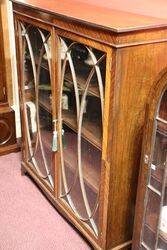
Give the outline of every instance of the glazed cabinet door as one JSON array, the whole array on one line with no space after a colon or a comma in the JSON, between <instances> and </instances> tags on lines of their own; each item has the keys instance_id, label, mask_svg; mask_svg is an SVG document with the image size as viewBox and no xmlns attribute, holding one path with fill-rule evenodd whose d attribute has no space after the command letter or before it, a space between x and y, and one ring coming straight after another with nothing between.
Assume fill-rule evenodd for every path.
<instances>
[{"instance_id":1,"label":"glazed cabinet door","mask_svg":"<svg viewBox=\"0 0 167 250\"><path fill-rule=\"evenodd\" d=\"M155 116L153 121L154 123L153 125L152 136L148 135L152 140L151 152L150 157L144 151L144 160L146 165L141 166L141 177L139 180L139 188L138 193L140 198L137 200L141 202L136 205L140 207L142 202L144 204L143 208L143 215L140 219L141 212L136 213L136 221L141 219L141 228L135 228L135 230L140 232L136 241L139 241L138 248L134 247L133 249L160 250L167 250L167 90L165 90L162 95L157 108ZM151 119L149 119L148 126L146 127L150 127L150 123ZM144 171L147 167L149 171ZM142 190L146 191L142 194ZM144 183L147 186L143 187ZM146 152L148 147L146 145ZM136 247L136 242L134 244ZM147 138L147 134L145 137Z\"/></svg>"},{"instance_id":2,"label":"glazed cabinet door","mask_svg":"<svg viewBox=\"0 0 167 250\"><path fill-rule=\"evenodd\" d=\"M87 226L96 238L99 234L99 210L102 163L103 143L103 121L104 111L105 89L106 67L106 52L94 47L70 38L59 36L59 44L60 72L60 91L58 116L60 157L59 178L59 202L70 209L81 224Z\"/></svg>"},{"instance_id":3,"label":"glazed cabinet door","mask_svg":"<svg viewBox=\"0 0 167 250\"><path fill-rule=\"evenodd\" d=\"M38 176L44 180L52 189L54 186L54 166L52 160L52 137L53 133L52 131L53 123L52 100L53 96L52 94L51 73L52 69L51 62L51 33L49 29L48 30L23 21L18 21L17 24L18 33L21 70L21 81L20 85L21 95L22 113L23 135L23 142L25 145L24 159Z\"/></svg>"}]
</instances>

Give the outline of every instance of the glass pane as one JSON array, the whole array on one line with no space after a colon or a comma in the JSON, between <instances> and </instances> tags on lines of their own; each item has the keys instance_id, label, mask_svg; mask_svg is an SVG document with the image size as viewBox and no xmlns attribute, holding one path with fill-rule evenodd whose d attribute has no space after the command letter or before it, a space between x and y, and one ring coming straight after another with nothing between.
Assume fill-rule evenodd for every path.
<instances>
[{"instance_id":1,"label":"glass pane","mask_svg":"<svg viewBox=\"0 0 167 250\"><path fill-rule=\"evenodd\" d=\"M143 227L143 238L142 240L149 248L154 249L154 248L156 241L156 232L158 224L159 215L160 207L160 203L161 199L160 196L153 192L154 191L149 190L148 192L147 205L146 210L145 219Z\"/></svg>"},{"instance_id":2,"label":"glass pane","mask_svg":"<svg viewBox=\"0 0 167 250\"><path fill-rule=\"evenodd\" d=\"M162 205L161 210L159 227L158 238L158 248L163 249L167 249L167 91L165 91L165 93L163 96L160 107L158 125L158 130L161 135L161 147L160 145L161 150L162 154L161 152L162 165L164 176L162 183L163 188L162 191Z\"/></svg>"},{"instance_id":3,"label":"glass pane","mask_svg":"<svg viewBox=\"0 0 167 250\"><path fill-rule=\"evenodd\" d=\"M50 72L51 68L50 63L51 58L50 49L50 36L49 34L45 32L45 36L44 39L45 43L45 47L43 46L40 52L39 63L39 81L37 78L38 89L38 93L37 97L38 101L39 127L39 140L41 148L45 166L45 170L40 170L42 171L44 175L50 173L53 180L54 176L52 164L52 98L51 87Z\"/></svg>"},{"instance_id":4,"label":"glass pane","mask_svg":"<svg viewBox=\"0 0 167 250\"><path fill-rule=\"evenodd\" d=\"M24 71L23 80L24 84L23 88L24 94L24 107L26 124L28 145L28 160L34 167L40 176L46 180L53 188L53 177L54 175L52 165L52 152L51 148L52 134L52 115L51 102L52 98L51 91L51 82L50 77L51 69L50 65L51 55L50 40L50 36L49 32L26 23L20 23L20 27L22 31L23 50L24 58Z\"/></svg>"},{"instance_id":5,"label":"glass pane","mask_svg":"<svg viewBox=\"0 0 167 250\"><path fill-rule=\"evenodd\" d=\"M79 219L91 227L95 234L98 235L98 212L99 198L101 167L102 141L102 123L104 99L105 77L105 54L97 50L84 45L64 38L60 38L61 50L61 101L60 117L62 134L60 142L62 178L61 183L61 197L68 204Z\"/></svg>"},{"instance_id":6,"label":"glass pane","mask_svg":"<svg viewBox=\"0 0 167 250\"><path fill-rule=\"evenodd\" d=\"M142 245L156 250L159 249L163 250L167 249L167 90L162 97L157 117L156 117L155 143L154 143L152 159L152 163L150 167L150 173L145 200L145 215L143 223L142 234Z\"/></svg>"},{"instance_id":7,"label":"glass pane","mask_svg":"<svg viewBox=\"0 0 167 250\"><path fill-rule=\"evenodd\" d=\"M160 222L159 226L158 241L158 248L161 249L166 250L167 248L167 185L166 186L165 189L163 204L161 209ZM166 177L166 185L167 184L167 179Z\"/></svg>"},{"instance_id":8,"label":"glass pane","mask_svg":"<svg viewBox=\"0 0 167 250\"><path fill-rule=\"evenodd\" d=\"M146 250L148 249L143 246L141 246L141 250Z\"/></svg>"}]
</instances>

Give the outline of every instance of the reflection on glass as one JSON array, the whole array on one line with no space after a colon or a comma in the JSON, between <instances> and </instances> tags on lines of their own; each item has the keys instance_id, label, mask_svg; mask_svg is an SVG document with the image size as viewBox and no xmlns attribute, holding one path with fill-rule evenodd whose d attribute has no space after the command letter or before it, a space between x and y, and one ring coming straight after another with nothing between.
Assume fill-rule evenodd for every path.
<instances>
[{"instance_id":1,"label":"reflection on glass","mask_svg":"<svg viewBox=\"0 0 167 250\"><path fill-rule=\"evenodd\" d=\"M51 87L50 72L51 74L50 59L51 61L50 35L48 31L41 29L29 24L20 22L20 26L22 33L22 38L24 61L23 89L24 107L27 135L28 147L28 157L27 161L31 163L41 177L44 179L53 187L53 180L52 155L52 150L51 146L52 138L52 108L51 104L52 100Z\"/></svg>"},{"instance_id":2,"label":"reflection on glass","mask_svg":"<svg viewBox=\"0 0 167 250\"><path fill-rule=\"evenodd\" d=\"M166 90L161 100L157 117L156 116L155 141L153 149L152 162L150 168L150 174L145 200L145 214L143 222L141 242L141 247L145 249L162 250L167 250L167 90Z\"/></svg>"},{"instance_id":3,"label":"reflection on glass","mask_svg":"<svg viewBox=\"0 0 167 250\"><path fill-rule=\"evenodd\" d=\"M64 38L60 38L61 50L61 94L60 103L61 103L59 120L61 121L60 128L62 135L60 139L61 167L61 190L60 197L68 204L79 219L88 225L92 229L96 236L98 235L98 214L99 198L101 167L102 145L102 126L104 99L105 77L105 54L102 52L79 43Z\"/></svg>"}]
</instances>

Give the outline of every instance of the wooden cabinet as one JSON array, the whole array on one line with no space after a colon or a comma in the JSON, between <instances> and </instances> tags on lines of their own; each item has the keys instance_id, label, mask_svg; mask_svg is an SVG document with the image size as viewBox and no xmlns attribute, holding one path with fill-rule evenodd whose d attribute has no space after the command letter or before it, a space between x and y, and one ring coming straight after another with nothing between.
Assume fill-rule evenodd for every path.
<instances>
[{"instance_id":1,"label":"wooden cabinet","mask_svg":"<svg viewBox=\"0 0 167 250\"><path fill-rule=\"evenodd\" d=\"M135 219L133 249L151 249L155 250L162 249L167 249L167 74L165 73L162 78L158 80L148 100L147 110L146 125L143 142L143 152L141 160L141 165L138 188L138 192L136 208L136 214Z\"/></svg>"},{"instance_id":2,"label":"wooden cabinet","mask_svg":"<svg viewBox=\"0 0 167 250\"><path fill-rule=\"evenodd\" d=\"M164 20L111 10L78 2L68 1L46 1L21 0L13 2L17 51L18 70L21 108L23 138L22 149L23 156L22 165L22 171L30 174L59 211L80 230L96 249L127 249L131 246L139 164L147 98L157 78L161 76L167 64L166 52L167 48L167 25Z\"/></svg>"},{"instance_id":3,"label":"wooden cabinet","mask_svg":"<svg viewBox=\"0 0 167 250\"><path fill-rule=\"evenodd\" d=\"M2 22L1 7L0 9L0 155L15 151L17 148L16 138L15 125L15 115L14 111L10 106L8 100L9 98L7 86L6 75L7 75L6 68L5 54L4 47L4 34Z\"/></svg>"}]
</instances>

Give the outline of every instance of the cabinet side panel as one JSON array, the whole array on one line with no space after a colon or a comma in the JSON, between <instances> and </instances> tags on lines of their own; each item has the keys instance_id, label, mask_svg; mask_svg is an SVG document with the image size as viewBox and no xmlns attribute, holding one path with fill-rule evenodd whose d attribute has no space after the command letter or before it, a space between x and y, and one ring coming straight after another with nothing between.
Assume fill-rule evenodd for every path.
<instances>
[{"instance_id":1,"label":"cabinet side panel","mask_svg":"<svg viewBox=\"0 0 167 250\"><path fill-rule=\"evenodd\" d=\"M110 188L108 214L108 226L107 230L108 236L108 240L107 244L109 249L122 244L131 240L132 236L137 184L141 151L141 146L143 131L145 112L145 107L147 98L153 84L160 73L167 66L167 60L166 56L167 44L165 43L131 47L117 50L116 80L115 85L115 97L114 126L110 139L112 147L108 148L108 154L110 157L111 168L110 175Z\"/></svg>"}]
</instances>

